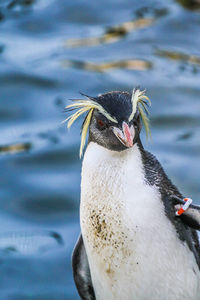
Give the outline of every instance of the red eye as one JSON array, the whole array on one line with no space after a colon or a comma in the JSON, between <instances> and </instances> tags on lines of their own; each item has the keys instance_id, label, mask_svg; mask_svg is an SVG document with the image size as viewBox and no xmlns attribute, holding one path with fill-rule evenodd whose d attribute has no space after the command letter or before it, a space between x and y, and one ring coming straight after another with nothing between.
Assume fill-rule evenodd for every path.
<instances>
[{"instance_id":1,"label":"red eye","mask_svg":"<svg viewBox=\"0 0 200 300\"><path fill-rule=\"evenodd\" d=\"M98 119L97 122L100 128L102 129L106 127L106 126L105 122L100 119Z\"/></svg>"}]
</instances>

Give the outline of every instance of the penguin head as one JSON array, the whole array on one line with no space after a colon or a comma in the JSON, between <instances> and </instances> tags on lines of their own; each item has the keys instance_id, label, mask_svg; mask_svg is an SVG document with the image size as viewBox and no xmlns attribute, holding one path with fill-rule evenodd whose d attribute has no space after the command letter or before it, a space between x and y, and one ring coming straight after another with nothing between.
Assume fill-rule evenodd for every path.
<instances>
[{"instance_id":1,"label":"penguin head","mask_svg":"<svg viewBox=\"0 0 200 300\"><path fill-rule=\"evenodd\" d=\"M148 119L147 115L148 113L147 106L150 102L149 98L145 95L144 91L140 91L138 88L133 90L133 93L115 91L103 94L96 97L92 97L85 95L87 99L85 100L77 100L72 104L68 105L65 109L69 110L76 109L77 111L66 119L69 128L75 120L83 113L88 112L82 126L82 132L80 152L81 157L85 142L88 128L89 128L89 136L90 140L108 149L115 151L122 151L133 146L138 141L141 128L141 121L143 121L147 136L149 133Z\"/></svg>"},{"instance_id":2,"label":"penguin head","mask_svg":"<svg viewBox=\"0 0 200 300\"><path fill-rule=\"evenodd\" d=\"M108 149L115 151L122 151L133 146L133 145L138 139L141 128L141 124L140 117L138 111L136 113L130 121L129 118L132 111L131 94L126 92L119 92L115 91L101 95L95 99L105 110L109 115L105 115L96 109L94 110L89 127L89 132L90 140L97 143L102 146Z\"/></svg>"}]
</instances>

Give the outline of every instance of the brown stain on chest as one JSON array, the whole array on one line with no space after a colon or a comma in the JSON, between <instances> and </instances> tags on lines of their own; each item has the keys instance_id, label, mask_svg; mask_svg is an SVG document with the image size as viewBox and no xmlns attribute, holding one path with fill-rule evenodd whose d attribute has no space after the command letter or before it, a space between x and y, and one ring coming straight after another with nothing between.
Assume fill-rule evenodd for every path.
<instances>
[{"instance_id":1,"label":"brown stain on chest","mask_svg":"<svg viewBox=\"0 0 200 300\"><path fill-rule=\"evenodd\" d=\"M129 229L123 224L121 216L118 209L112 208L108 206L102 206L101 209L88 206L87 209L87 222L83 225L86 226L86 237L89 244L92 248L95 253L99 255L105 250L105 254L104 261L107 265L107 273L111 273L110 261L112 261L120 255L121 259L131 255L132 250L130 250L130 238L128 237L128 233ZM85 221L82 222L85 223Z\"/></svg>"}]
</instances>

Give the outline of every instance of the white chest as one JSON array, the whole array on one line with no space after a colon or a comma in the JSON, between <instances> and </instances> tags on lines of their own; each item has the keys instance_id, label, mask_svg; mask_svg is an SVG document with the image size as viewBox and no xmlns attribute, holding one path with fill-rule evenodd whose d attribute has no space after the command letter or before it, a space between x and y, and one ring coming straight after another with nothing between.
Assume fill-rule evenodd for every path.
<instances>
[{"instance_id":1,"label":"white chest","mask_svg":"<svg viewBox=\"0 0 200 300\"><path fill-rule=\"evenodd\" d=\"M91 274L97 300L116 300L120 299L129 300L155 299L153 300L182 299L200 300L199 272L193 255L186 246L180 242L172 225L165 215L159 192L155 187L150 186L145 183L140 153L137 147L118 153L107 150L93 143L90 143L85 154L82 171L80 216L81 220L81 228L90 266Z\"/></svg>"}]
</instances>

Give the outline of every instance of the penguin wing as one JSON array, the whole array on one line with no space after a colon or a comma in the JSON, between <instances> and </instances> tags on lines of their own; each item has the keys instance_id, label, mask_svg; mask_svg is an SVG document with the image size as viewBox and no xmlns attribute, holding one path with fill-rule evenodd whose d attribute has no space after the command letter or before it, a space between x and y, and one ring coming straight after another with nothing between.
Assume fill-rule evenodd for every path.
<instances>
[{"instance_id":1,"label":"penguin wing","mask_svg":"<svg viewBox=\"0 0 200 300\"><path fill-rule=\"evenodd\" d=\"M193 229L198 230L200 230L200 206L191 204L189 208L179 217L182 221L185 224ZM173 201L175 210L178 211L185 203L183 200L176 196L172 196Z\"/></svg>"},{"instance_id":2,"label":"penguin wing","mask_svg":"<svg viewBox=\"0 0 200 300\"><path fill-rule=\"evenodd\" d=\"M188 226L196 230L200 230L200 206L199 208L195 208L189 207L180 217L183 222L184 223ZM179 210L181 207L181 205L177 205L175 206L176 210Z\"/></svg>"},{"instance_id":3,"label":"penguin wing","mask_svg":"<svg viewBox=\"0 0 200 300\"><path fill-rule=\"evenodd\" d=\"M73 252L72 259L72 264L74 280L79 294L82 300L96 300L95 295L92 283L89 266L88 260L83 240L81 233L80 235L77 242Z\"/></svg>"}]
</instances>

